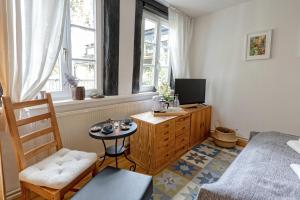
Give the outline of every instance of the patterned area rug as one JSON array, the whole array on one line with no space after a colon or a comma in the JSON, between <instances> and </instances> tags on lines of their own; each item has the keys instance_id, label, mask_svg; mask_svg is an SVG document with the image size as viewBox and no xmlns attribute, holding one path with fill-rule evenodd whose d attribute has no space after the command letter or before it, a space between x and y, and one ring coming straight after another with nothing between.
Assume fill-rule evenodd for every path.
<instances>
[{"instance_id":1,"label":"patterned area rug","mask_svg":"<svg viewBox=\"0 0 300 200\"><path fill-rule=\"evenodd\" d=\"M167 168L154 177L154 190L153 199L156 200L194 200L197 198L201 185L208 183L212 183L218 180L242 149L242 147L238 147L230 149L226 149L215 146L211 138L208 138L207 140L200 144L196 146L191 150L184 155L178 160L169 165Z\"/></svg>"}]
</instances>

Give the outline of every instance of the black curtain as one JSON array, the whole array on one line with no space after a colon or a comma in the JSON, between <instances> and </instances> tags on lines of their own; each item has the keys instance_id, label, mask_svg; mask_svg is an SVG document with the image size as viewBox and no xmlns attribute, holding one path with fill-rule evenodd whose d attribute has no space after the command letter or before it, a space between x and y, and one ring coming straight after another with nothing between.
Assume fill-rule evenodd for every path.
<instances>
[{"instance_id":1,"label":"black curtain","mask_svg":"<svg viewBox=\"0 0 300 200\"><path fill-rule=\"evenodd\" d=\"M139 84L140 76L140 72L141 62L140 64L141 58L141 39L142 21L143 11L144 9L148 11L158 15L166 19L168 19L168 8L165 6L154 0L136 0L136 7L135 20L134 51L134 62L133 71L132 90L132 94L139 93L140 87L140 82Z\"/></svg>"},{"instance_id":2,"label":"black curtain","mask_svg":"<svg viewBox=\"0 0 300 200\"><path fill-rule=\"evenodd\" d=\"M141 50L141 32L142 26L143 6L143 1L141 0L136 0L136 4L135 23L134 42L134 60L133 72L132 89L132 93L134 94L139 93L140 87L139 83L140 75L140 70Z\"/></svg>"},{"instance_id":3,"label":"black curtain","mask_svg":"<svg viewBox=\"0 0 300 200\"><path fill-rule=\"evenodd\" d=\"M119 66L119 32L120 10L120 0L104 0L104 68L103 73L104 71L103 78L103 94L108 96L113 95L118 95L118 88Z\"/></svg>"}]
</instances>

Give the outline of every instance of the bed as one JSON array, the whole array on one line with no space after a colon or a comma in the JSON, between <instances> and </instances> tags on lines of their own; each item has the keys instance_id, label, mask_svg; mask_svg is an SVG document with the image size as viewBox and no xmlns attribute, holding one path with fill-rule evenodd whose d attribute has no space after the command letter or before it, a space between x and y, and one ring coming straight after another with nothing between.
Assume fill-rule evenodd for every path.
<instances>
[{"instance_id":1,"label":"bed","mask_svg":"<svg viewBox=\"0 0 300 200\"><path fill-rule=\"evenodd\" d=\"M300 154L297 153L285 143L290 140L296 140L300 137L276 132L271 132L255 133L253 132L249 143L217 182L203 185L200 191L198 198L200 200L300 200L300 181L295 173L290 167L290 163L295 163L300 164Z\"/></svg>"}]
</instances>

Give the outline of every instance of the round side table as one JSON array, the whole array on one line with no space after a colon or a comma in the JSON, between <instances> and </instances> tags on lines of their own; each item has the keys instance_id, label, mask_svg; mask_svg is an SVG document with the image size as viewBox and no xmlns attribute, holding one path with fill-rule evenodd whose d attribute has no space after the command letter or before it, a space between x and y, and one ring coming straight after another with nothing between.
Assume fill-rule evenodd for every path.
<instances>
[{"instance_id":1,"label":"round side table","mask_svg":"<svg viewBox=\"0 0 300 200\"><path fill-rule=\"evenodd\" d=\"M103 159L99 166L100 168L104 162L107 156L108 157L115 157L116 167L117 169L118 167L118 157L122 155L124 155L125 158L133 164L130 166L130 170L135 171L136 167L136 163L132 160L127 157L126 152L127 148L125 146L125 139L136 132L137 130L137 125L135 122L131 122L128 130L122 130L121 131L120 126L113 131L112 133L107 134L100 132L102 131L96 132L91 131L91 128L96 126L103 127L103 125L107 124L107 121L103 122L102 122L95 124L90 128L89 133L90 137L94 138L95 139L102 140L105 149L105 153L103 157L100 158L104 158ZM107 147L105 141L107 140L115 140L115 144L113 146ZM122 139L122 144L118 144L118 139Z\"/></svg>"}]
</instances>

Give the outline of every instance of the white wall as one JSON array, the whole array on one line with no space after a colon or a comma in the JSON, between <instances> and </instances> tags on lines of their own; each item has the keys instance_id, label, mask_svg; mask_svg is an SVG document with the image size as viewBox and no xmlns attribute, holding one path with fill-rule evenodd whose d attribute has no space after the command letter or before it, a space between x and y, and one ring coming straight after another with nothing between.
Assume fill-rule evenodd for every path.
<instances>
[{"instance_id":1,"label":"white wall","mask_svg":"<svg viewBox=\"0 0 300 200\"><path fill-rule=\"evenodd\" d=\"M207 103L213 105L213 122L218 119L226 126L238 129L238 134L243 137L248 137L251 130L263 131L274 130L294 134L300 136L300 20L300 0L254 0L201 17L196 20L191 59L192 73L194 77L201 77L207 79ZM247 61L244 60L245 51L244 44L246 34L252 32L261 31L267 29L274 29L272 55L273 58L269 60Z\"/></svg>"},{"instance_id":2,"label":"white wall","mask_svg":"<svg viewBox=\"0 0 300 200\"><path fill-rule=\"evenodd\" d=\"M124 94L132 94L132 79L133 67L134 45L134 38L135 16L135 4L136 0L120 0L120 33L119 56L119 94L123 95Z\"/></svg>"}]
</instances>

